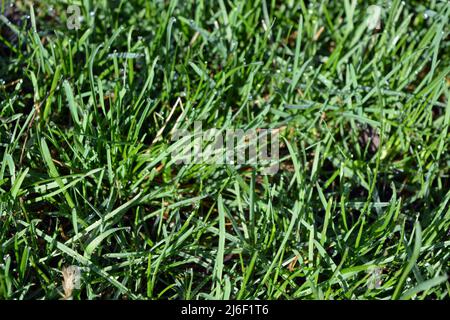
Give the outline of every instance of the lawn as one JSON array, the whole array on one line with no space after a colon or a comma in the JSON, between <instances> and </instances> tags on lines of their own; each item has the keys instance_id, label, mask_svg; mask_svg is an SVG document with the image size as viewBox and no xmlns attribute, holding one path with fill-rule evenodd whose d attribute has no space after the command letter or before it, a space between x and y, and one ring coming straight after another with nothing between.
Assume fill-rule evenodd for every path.
<instances>
[{"instance_id":1,"label":"lawn","mask_svg":"<svg viewBox=\"0 0 450 320\"><path fill-rule=\"evenodd\" d=\"M446 1L331 1L219 0L215 1L145 0L16 1L0 0L0 299L425 299L449 299L450 239L450 38L449 31L450 3ZM232 137L228 161L201 157L216 141L203 133L208 132L223 136L240 130L245 135ZM266 132L269 161L251 161L251 133ZM190 149L193 157L181 157ZM178 132L186 139L175 139Z\"/></svg>"}]
</instances>

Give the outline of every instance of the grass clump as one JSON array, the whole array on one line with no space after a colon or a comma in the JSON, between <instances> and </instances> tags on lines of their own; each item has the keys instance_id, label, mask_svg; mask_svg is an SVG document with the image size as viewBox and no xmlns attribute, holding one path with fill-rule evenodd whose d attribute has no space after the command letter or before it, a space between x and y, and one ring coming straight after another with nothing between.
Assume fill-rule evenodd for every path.
<instances>
[{"instance_id":1,"label":"grass clump","mask_svg":"<svg viewBox=\"0 0 450 320\"><path fill-rule=\"evenodd\" d=\"M375 9L363 1L196 1L80 1L72 3L51 0L45 2L1 1L0 33L0 297L6 299L60 299L62 268L79 266L81 287L72 293L75 299L449 299L450 286L447 277L449 267L450 193L449 23L450 5L445 1L379 1L379 23L367 23ZM274 175L261 175L258 167L175 162L171 154L177 147L170 137L175 129L192 130L198 120L205 129L279 129L280 141L279 171ZM80 7L80 28L69 28L75 13L66 11L70 4Z\"/></svg>"}]
</instances>

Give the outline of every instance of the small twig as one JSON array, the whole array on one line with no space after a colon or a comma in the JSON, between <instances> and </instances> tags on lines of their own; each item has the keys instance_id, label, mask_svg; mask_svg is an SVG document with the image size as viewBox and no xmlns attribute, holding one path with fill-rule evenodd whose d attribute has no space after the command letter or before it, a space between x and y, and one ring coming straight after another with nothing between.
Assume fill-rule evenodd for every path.
<instances>
[{"instance_id":1,"label":"small twig","mask_svg":"<svg viewBox=\"0 0 450 320\"><path fill-rule=\"evenodd\" d=\"M175 111L177 106L180 104L182 105L181 98L178 98L176 102L172 108L169 115L164 124L160 129L157 134L156 136L150 145L150 147L161 139L162 134L167 125Z\"/></svg>"}]
</instances>

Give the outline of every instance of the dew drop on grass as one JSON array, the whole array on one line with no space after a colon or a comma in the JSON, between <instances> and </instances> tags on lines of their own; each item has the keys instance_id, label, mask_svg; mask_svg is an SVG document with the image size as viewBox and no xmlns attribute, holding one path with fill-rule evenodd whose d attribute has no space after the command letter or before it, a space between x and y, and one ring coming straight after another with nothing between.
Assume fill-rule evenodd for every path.
<instances>
[{"instance_id":1,"label":"dew drop on grass","mask_svg":"<svg viewBox=\"0 0 450 320\"><path fill-rule=\"evenodd\" d=\"M434 17L436 14L436 12L432 10L426 10L423 15L424 15L425 20L426 19Z\"/></svg>"}]
</instances>

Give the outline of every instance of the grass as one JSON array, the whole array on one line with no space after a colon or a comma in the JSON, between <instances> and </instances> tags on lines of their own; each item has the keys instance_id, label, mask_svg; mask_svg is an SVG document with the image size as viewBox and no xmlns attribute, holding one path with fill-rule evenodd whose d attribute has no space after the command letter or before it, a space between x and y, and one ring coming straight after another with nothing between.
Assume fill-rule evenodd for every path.
<instances>
[{"instance_id":1,"label":"grass","mask_svg":"<svg viewBox=\"0 0 450 320\"><path fill-rule=\"evenodd\" d=\"M69 30L67 8L72 1L15 1L13 6L2 0L0 26L0 299L60 299L63 268L72 264L81 268L80 287L74 290L73 299L449 299L450 196L449 5L447 1L378 1L382 9L380 31L367 29L368 5L365 1L283 1L265 0L195 1L74 1L84 17L79 30ZM170 154L179 147L170 140L174 129L192 130L195 121L201 121L203 128L278 129L281 136L279 170L276 175L261 175L259 166L196 164L177 164Z\"/></svg>"}]
</instances>

